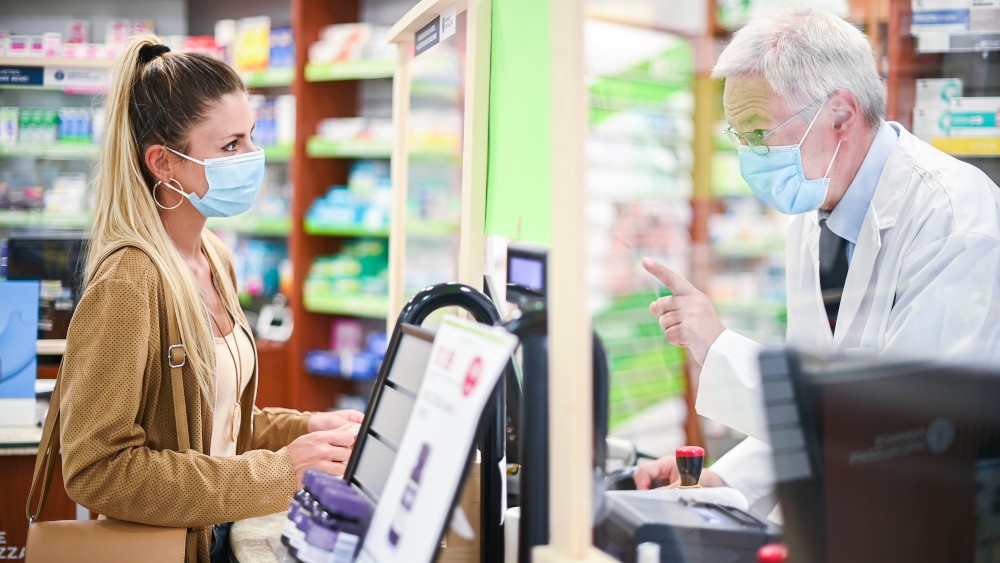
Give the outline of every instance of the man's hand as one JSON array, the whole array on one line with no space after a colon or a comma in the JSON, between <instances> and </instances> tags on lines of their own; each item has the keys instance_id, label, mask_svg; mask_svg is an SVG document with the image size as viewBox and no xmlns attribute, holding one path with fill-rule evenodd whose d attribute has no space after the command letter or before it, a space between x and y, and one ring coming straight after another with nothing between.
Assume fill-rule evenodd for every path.
<instances>
[{"instance_id":1,"label":"man's hand","mask_svg":"<svg viewBox=\"0 0 1000 563\"><path fill-rule=\"evenodd\" d=\"M363 413L355 410L343 410L339 411L314 413L308 420L307 425L308 432L341 429L347 425L363 423L364 417Z\"/></svg>"},{"instance_id":2,"label":"man's hand","mask_svg":"<svg viewBox=\"0 0 1000 563\"><path fill-rule=\"evenodd\" d=\"M650 306L651 313L658 318L665 337L672 344L690 349L693 359L700 365L704 364L710 347L725 329L708 297L696 288L682 276L649 258L644 258L641 263L645 269L668 287L673 295L657 299Z\"/></svg>"},{"instance_id":3,"label":"man's hand","mask_svg":"<svg viewBox=\"0 0 1000 563\"><path fill-rule=\"evenodd\" d=\"M633 476L637 490L646 490L658 487L680 485L680 475L675 456L666 456L657 460L649 462L638 467ZM727 484L716 474L709 469L703 469L699 482L702 487L723 487Z\"/></svg>"}]
</instances>

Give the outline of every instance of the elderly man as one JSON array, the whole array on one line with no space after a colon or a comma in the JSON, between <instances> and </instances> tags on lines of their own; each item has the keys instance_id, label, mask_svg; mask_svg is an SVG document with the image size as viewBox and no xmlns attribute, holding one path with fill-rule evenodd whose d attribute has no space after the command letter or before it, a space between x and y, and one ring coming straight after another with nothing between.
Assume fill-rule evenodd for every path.
<instances>
[{"instance_id":1,"label":"elderly man","mask_svg":"<svg viewBox=\"0 0 1000 563\"><path fill-rule=\"evenodd\" d=\"M725 79L724 108L730 137L738 145L740 172L756 195L775 210L792 216L785 244L788 305L787 344L819 354L860 353L971 362L1000 362L1000 189L979 169L946 155L914 137L897 123L884 122L885 96L878 69L867 40L859 30L829 12L800 10L753 21L737 33L718 59L712 77ZM703 474L703 485L729 485L742 491L756 510L766 513L773 482L757 367L758 344L725 328L707 297L676 273L648 259L643 266L671 289L673 296L659 299L650 306L670 343L688 348L692 358L702 366L696 410L750 436ZM673 482L677 476L675 460L667 457L639 468L635 477L638 488L648 488L654 480Z\"/></svg>"}]
</instances>

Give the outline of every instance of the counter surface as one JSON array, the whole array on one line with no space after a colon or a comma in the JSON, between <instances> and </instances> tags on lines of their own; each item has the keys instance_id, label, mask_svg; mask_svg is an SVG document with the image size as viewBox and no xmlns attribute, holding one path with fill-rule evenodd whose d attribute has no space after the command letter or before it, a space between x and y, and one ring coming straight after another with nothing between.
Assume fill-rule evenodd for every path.
<instances>
[{"instance_id":1,"label":"counter surface","mask_svg":"<svg viewBox=\"0 0 1000 563\"><path fill-rule=\"evenodd\" d=\"M240 563L281 563L285 561L293 561L293 559L278 559L266 541L272 538L280 538L287 516L287 512L281 512L265 516L239 521L234 523L231 530L230 537L233 559Z\"/></svg>"},{"instance_id":2,"label":"counter surface","mask_svg":"<svg viewBox=\"0 0 1000 563\"><path fill-rule=\"evenodd\" d=\"M41 427L0 427L0 456L9 456L22 455L35 456L37 452L42 432Z\"/></svg>"}]
</instances>

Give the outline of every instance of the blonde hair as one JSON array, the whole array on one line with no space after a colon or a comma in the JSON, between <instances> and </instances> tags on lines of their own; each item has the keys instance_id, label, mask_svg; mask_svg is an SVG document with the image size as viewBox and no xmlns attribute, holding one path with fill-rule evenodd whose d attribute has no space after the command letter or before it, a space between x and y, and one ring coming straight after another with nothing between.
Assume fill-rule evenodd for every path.
<instances>
[{"instance_id":1,"label":"blonde hair","mask_svg":"<svg viewBox=\"0 0 1000 563\"><path fill-rule=\"evenodd\" d=\"M94 223L87 253L85 279L88 286L109 249L125 244L144 250L162 275L164 292L170 291L176 308L178 327L187 352L187 359L198 376L202 392L208 397L212 395L215 374L214 347L204 302L192 273L163 226L152 197L156 180L145 164L144 153L152 144L164 144L185 152L190 130L227 94L246 91L244 83L234 71L223 62L203 54L167 52L160 39L151 34L131 39L113 67L113 81L106 98L106 116L95 181ZM237 296L227 272L220 272L219 290L230 311L239 312ZM205 232L202 236L203 245L215 264L220 264L213 236Z\"/></svg>"}]
</instances>

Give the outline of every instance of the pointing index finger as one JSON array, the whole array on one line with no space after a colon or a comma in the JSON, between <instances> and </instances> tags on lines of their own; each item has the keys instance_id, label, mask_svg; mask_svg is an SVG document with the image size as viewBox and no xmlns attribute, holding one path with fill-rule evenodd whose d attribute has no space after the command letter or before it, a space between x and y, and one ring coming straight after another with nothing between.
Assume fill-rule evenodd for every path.
<instances>
[{"instance_id":1,"label":"pointing index finger","mask_svg":"<svg viewBox=\"0 0 1000 563\"><path fill-rule=\"evenodd\" d=\"M646 256L642 261L643 268L655 277L669 288L674 295L684 295L698 291L689 281L672 270Z\"/></svg>"}]
</instances>

